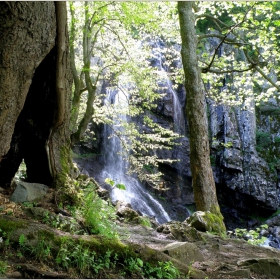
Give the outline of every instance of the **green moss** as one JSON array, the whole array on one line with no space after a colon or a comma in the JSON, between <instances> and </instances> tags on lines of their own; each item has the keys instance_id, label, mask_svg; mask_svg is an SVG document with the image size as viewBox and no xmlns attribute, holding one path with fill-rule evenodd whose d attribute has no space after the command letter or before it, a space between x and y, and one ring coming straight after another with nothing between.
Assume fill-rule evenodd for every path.
<instances>
[{"instance_id":1,"label":"green moss","mask_svg":"<svg viewBox=\"0 0 280 280\"><path fill-rule=\"evenodd\" d=\"M72 162L70 156L70 148L67 146L63 146L60 150L60 158L61 170L57 175L56 182L56 186L55 186L58 191L58 198L59 202L67 201L69 205L70 204L77 204L80 200L81 196L81 192L78 187L78 184L75 184L76 181L72 179L70 175L68 174L71 174L71 170Z\"/></svg>"},{"instance_id":2,"label":"green moss","mask_svg":"<svg viewBox=\"0 0 280 280\"><path fill-rule=\"evenodd\" d=\"M51 241L55 240L55 234L52 232L45 230L40 230L39 232L38 230L38 235L39 239L43 239Z\"/></svg>"},{"instance_id":3,"label":"green moss","mask_svg":"<svg viewBox=\"0 0 280 280\"><path fill-rule=\"evenodd\" d=\"M214 214L208 211L206 212L205 213L205 217L204 217L207 223L208 227L207 231L213 232L221 236L224 236L226 233L226 228L224 224L222 215L220 214L221 215Z\"/></svg>"},{"instance_id":4,"label":"green moss","mask_svg":"<svg viewBox=\"0 0 280 280\"><path fill-rule=\"evenodd\" d=\"M0 218L0 229L8 234L12 232L17 229L22 228L26 228L28 224L26 223L28 222L20 221L12 221L5 219Z\"/></svg>"},{"instance_id":5,"label":"green moss","mask_svg":"<svg viewBox=\"0 0 280 280\"><path fill-rule=\"evenodd\" d=\"M151 223L148 217L140 217L142 216L139 217L140 223L142 226L152 227Z\"/></svg>"},{"instance_id":6,"label":"green moss","mask_svg":"<svg viewBox=\"0 0 280 280\"><path fill-rule=\"evenodd\" d=\"M117 253L119 257L125 258L127 255L135 257L136 255L133 250L132 250L126 245L115 239L104 238L99 236L93 237L95 236L90 236L89 235L87 239L75 238L71 237L73 236L54 236L53 241L56 247L61 247L62 244L68 244L72 246L76 244L81 246L85 248L89 248L90 250L94 251L99 255L104 255L108 250L108 249L114 253Z\"/></svg>"}]
</instances>

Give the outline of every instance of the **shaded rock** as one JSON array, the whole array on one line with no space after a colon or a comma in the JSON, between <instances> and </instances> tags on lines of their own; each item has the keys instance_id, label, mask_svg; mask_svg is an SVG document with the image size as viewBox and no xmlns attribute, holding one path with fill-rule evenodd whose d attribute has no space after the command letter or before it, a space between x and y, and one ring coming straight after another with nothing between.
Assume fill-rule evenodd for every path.
<instances>
[{"instance_id":1,"label":"shaded rock","mask_svg":"<svg viewBox=\"0 0 280 280\"><path fill-rule=\"evenodd\" d=\"M280 226L276 226L278 227L275 227L273 231L273 235L279 240L280 240Z\"/></svg>"},{"instance_id":2,"label":"shaded rock","mask_svg":"<svg viewBox=\"0 0 280 280\"><path fill-rule=\"evenodd\" d=\"M231 276L238 278L236 277L240 278L240 277L244 279L249 279L250 277L250 270L248 269L239 269L235 270L230 273L227 274Z\"/></svg>"},{"instance_id":3,"label":"shaded rock","mask_svg":"<svg viewBox=\"0 0 280 280\"><path fill-rule=\"evenodd\" d=\"M20 272L16 271L12 271L14 272L7 273L6 276L8 279L22 279L23 278Z\"/></svg>"},{"instance_id":4,"label":"shaded rock","mask_svg":"<svg viewBox=\"0 0 280 280\"><path fill-rule=\"evenodd\" d=\"M270 236L269 235L269 231L265 229L263 229L260 231L260 235L266 237Z\"/></svg>"},{"instance_id":5,"label":"shaded rock","mask_svg":"<svg viewBox=\"0 0 280 280\"><path fill-rule=\"evenodd\" d=\"M36 183L20 182L19 182L15 190L10 198L11 201L19 203L22 202L31 202L38 201L44 197L48 191L49 187L45 185Z\"/></svg>"},{"instance_id":6,"label":"shaded rock","mask_svg":"<svg viewBox=\"0 0 280 280\"><path fill-rule=\"evenodd\" d=\"M61 214L56 214L45 209L41 207L29 207L31 208L26 208L25 211L26 215L33 218L37 220L40 220L47 224L51 225L54 227L58 228L67 232L73 232L78 233L83 231L83 229L79 224L73 217L65 216Z\"/></svg>"},{"instance_id":7,"label":"shaded rock","mask_svg":"<svg viewBox=\"0 0 280 280\"><path fill-rule=\"evenodd\" d=\"M247 224L249 228L252 228L258 225L259 221L258 223L258 220L252 219L254 220L249 220Z\"/></svg>"},{"instance_id":8,"label":"shaded rock","mask_svg":"<svg viewBox=\"0 0 280 280\"><path fill-rule=\"evenodd\" d=\"M274 240L274 241L269 242L269 246L270 246L277 249L279 248L279 242L276 241L278 240Z\"/></svg>"},{"instance_id":9,"label":"shaded rock","mask_svg":"<svg viewBox=\"0 0 280 280\"><path fill-rule=\"evenodd\" d=\"M77 164L73 162L73 169L71 171L71 177L75 179L77 179L81 173Z\"/></svg>"},{"instance_id":10,"label":"shaded rock","mask_svg":"<svg viewBox=\"0 0 280 280\"><path fill-rule=\"evenodd\" d=\"M35 219L41 220L42 219L48 215L46 214L51 215L56 215L49 212L49 211L44 208L40 207L29 207L24 210L27 215Z\"/></svg>"},{"instance_id":11,"label":"shaded rock","mask_svg":"<svg viewBox=\"0 0 280 280\"><path fill-rule=\"evenodd\" d=\"M269 227L272 226L272 227L275 226L280 226L280 215L278 215L272 218L267 220L266 223Z\"/></svg>"},{"instance_id":12,"label":"shaded rock","mask_svg":"<svg viewBox=\"0 0 280 280\"><path fill-rule=\"evenodd\" d=\"M109 200L110 196L110 195L109 191L100 187L98 187L98 189L96 191L99 197L103 199L104 200Z\"/></svg>"},{"instance_id":13,"label":"shaded rock","mask_svg":"<svg viewBox=\"0 0 280 280\"><path fill-rule=\"evenodd\" d=\"M275 258L255 258L251 259L244 260L237 262L238 266L244 267L248 267L251 271L258 274L259 275L263 275L267 278L279 278L280 276L280 260Z\"/></svg>"},{"instance_id":14,"label":"shaded rock","mask_svg":"<svg viewBox=\"0 0 280 280\"><path fill-rule=\"evenodd\" d=\"M140 215L139 217L139 215L136 211L132 209L130 204L122 201L117 201L116 208L116 215L129 221L139 222Z\"/></svg>"},{"instance_id":15,"label":"shaded rock","mask_svg":"<svg viewBox=\"0 0 280 280\"><path fill-rule=\"evenodd\" d=\"M162 251L167 254L171 257L177 259L182 262L188 265L192 262L199 261L203 261L204 259L200 251L195 244L187 242L173 242L175 243L168 244Z\"/></svg>"},{"instance_id":16,"label":"shaded rock","mask_svg":"<svg viewBox=\"0 0 280 280\"><path fill-rule=\"evenodd\" d=\"M171 238L180 241L186 241L191 242L200 241L204 240L200 233L194 228L191 227L187 224L183 222L182 223L180 222L172 221L170 222L169 222L159 226L156 230L161 233L166 234Z\"/></svg>"},{"instance_id":17,"label":"shaded rock","mask_svg":"<svg viewBox=\"0 0 280 280\"><path fill-rule=\"evenodd\" d=\"M225 232L226 229L224 227L222 223L222 220L218 216L213 214L208 211L207 212L199 211L195 211L191 216L187 218L185 222L190 226L200 231L206 232L204 231L214 232L218 233Z\"/></svg>"}]
</instances>

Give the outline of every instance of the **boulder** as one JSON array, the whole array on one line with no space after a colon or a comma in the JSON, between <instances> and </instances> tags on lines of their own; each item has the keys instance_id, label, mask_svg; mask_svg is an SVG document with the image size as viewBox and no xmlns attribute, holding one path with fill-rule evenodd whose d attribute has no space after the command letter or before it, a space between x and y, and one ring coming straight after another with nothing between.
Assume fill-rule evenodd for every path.
<instances>
[{"instance_id":1,"label":"boulder","mask_svg":"<svg viewBox=\"0 0 280 280\"><path fill-rule=\"evenodd\" d=\"M45 185L37 183L19 182L15 190L12 195L11 194L10 200L17 203L26 202L32 202L39 201L45 196L49 189L49 187Z\"/></svg>"},{"instance_id":2,"label":"boulder","mask_svg":"<svg viewBox=\"0 0 280 280\"><path fill-rule=\"evenodd\" d=\"M136 211L132 209L130 204L122 201L117 201L116 208L116 215L120 217L121 218L123 218L128 221L133 221L138 222L139 220L139 215Z\"/></svg>"},{"instance_id":3,"label":"boulder","mask_svg":"<svg viewBox=\"0 0 280 280\"><path fill-rule=\"evenodd\" d=\"M167 223L166 223L159 226L156 230L161 233L168 235L171 239L175 239L179 241L185 241L189 242L202 241L204 240L200 233L194 228L191 227L187 224L183 222L172 221Z\"/></svg>"},{"instance_id":4,"label":"boulder","mask_svg":"<svg viewBox=\"0 0 280 280\"><path fill-rule=\"evenodd\" d=\"M238 266L249 268L251 272L253 272L257 274L258 275L262 275L266 277L264 278L275 278L279 279L280 275L280 260L275 258L254 258L250 259L244 260L237 262Z\"/></svg>"},{"instance_id":5,"label":"boulder","mask_svg":"<svg viewBox=\"0 0 280 280\"><path fill-rule=\"evenodd\" d=\"M272 218L267 220L266 223L269 227L280 226L280 215L278 215Z\"/></svg>"},{"instance_id":6,"label":"boulder","mask_svg":"<svg viewBox=\"0 0 280 280\"><path fill-rule=\"evenodd\" d=\"M185 222L190 226L200 231L205 232L207 231L217 233L222 233L226 230L223 224L222 223L222 218L218 217L217 215L213 214L208 211L205 212L201 211L195 211L191 216L187 218Z\"/></svg>"},{"instance_id":7,"label":"boulder","mask_svg":"<svg viewBox=\"0 0 280 280\"><path fill-rule=\"evenodd\" d=\"M187 242L175 242L167 245L166 245L162 251L167 254L171 257L176 259L188 265L196 261L204 261L204 258L200 251L195 244Z\"/></svg>"},{"instance_id":8,"label":"boulder","mask_svg":"<svg viewBox=\"0 0 280 280\"><path fill-rule=\"evenodd\" d=\"M30 217L36 220L42 221L46 224L50 225L61 230L68 232L76 233L83 232L83 228L81 226L76 220L75 218L67 216L62 215L61 213L57 214L54 213L41 207L31 207L24 209L25 214Z\"/></svg>"}]
</instances>

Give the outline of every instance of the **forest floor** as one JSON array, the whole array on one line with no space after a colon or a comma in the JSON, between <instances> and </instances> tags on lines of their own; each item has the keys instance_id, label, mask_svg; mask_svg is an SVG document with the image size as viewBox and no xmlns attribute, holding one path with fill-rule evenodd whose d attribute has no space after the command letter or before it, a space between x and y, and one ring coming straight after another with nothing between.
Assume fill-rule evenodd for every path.
<instances>
[{"instance_id":1,"label":"forest floor","mask_svg":"<svg viewBox=\"0 0 280 280\"><path fill-rule=\"evenodd\" d=\"M159 258L163 255L167 255L169 259L173 261L180 266L185 267L186 271L185 278L231 279L229 278L252 279L257 278L262 279L273 278L280 279L280 250L252 245L243 240L228 238L223 238L212 234L197 232L198 238L189 238L181 231L178 235L179 229L159 232L157 229L140 225L118 222L116 228L121 242L128 245L135 244L140 247L134 248L150 248ZM0 270L1 278L79 278L79 274L70 269L61 269L54 262L31 257L20 253L20 245L16 241L20 235L11 236L7 240L3 227L3 221L25 221L32 232L44 229L57 235L64 235L69 237L78 238L77 235L64 232L58 229L53 229L50 225L46 225L43 220L35 220L26 211L27 207L10 201L8 196L0 192L0 216L1 220L0 227ZM53 202L53 192L52 189L38 206L52 213L57 213L57 207ZM95 278L139 278L139 274L124 275L115 270L108 273L98 273ZM185 252L178 250L175 254L165 248L171 244L184 248ZM193 260L189 262L188 254L193 254ZM166 224L167 229L173 223ZM187 259L188 263L184 260Z\"/></svg>"}]
</instances>

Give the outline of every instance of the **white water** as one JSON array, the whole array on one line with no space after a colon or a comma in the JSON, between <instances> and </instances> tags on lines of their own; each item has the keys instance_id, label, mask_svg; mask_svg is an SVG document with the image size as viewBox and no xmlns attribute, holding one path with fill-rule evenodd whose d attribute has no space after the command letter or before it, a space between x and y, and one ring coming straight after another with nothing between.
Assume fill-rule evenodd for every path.
<instances>
[{"instance_id":1,"label":"white water","mask_svg":"<svg viewBox=\"0 0 280 280\"><path fill-rule=\"evenodd\" d=\"M105 156L105 166L101 174L103 179L108 178L112 179L117 184L124 184L126 189L127 190L121 190L115 187L113 187L110 194L112 201L118 201L118 200L127 202L131 204L133 209L138 210L143 214L154 218L160 223L169 222L170 218L160 203L148 193L144 189L140 182L136 179L126 174L128 166L120 140L118 137L110 137L113 131L110 127L106 125L104 131L105 149L107 153ZM108 90L107 99L106 100L107 104L114 104L114 108L120 107L124 109L128 107L125 87L120 90ZM122 130L120 124L121 121L126 122L128 121L126 115L121 115L116 112L114 115L113 123L112 125L115 132L121 132Z\"/></svg>"},{"instance_id":2,"label":"white water","mask_svg":"<svg viewBox=\"0 0 280 280\"><path fill-rule=\"evenodd\" d=\"M153 49L152 54L153 56L157 61L156 65L158 68L164 84L165 84L166 90L167 93L171 93L172 97L173 109L173 111L174 131L175 132L181 135L185 135L185 121L184 117L183 108L177 95L173 88L172 83L164 66L163 65L163 57L160 45L157 41L155 44L157 46Z\"/></svg>"},{"instance_id":3,"label":"white water","mask_svg":"<svg viewBox=\"0 0 280 280\"><path fill-rule=\"evenodd\" d=\"M126 174L128 166L122 147L120 138L116 137L110 137L114 131L121 134L122 130L120 123L123 122L128 122L126 115L115 111L112 125L113 129L106 125L104 131L104 140L105 144L104 151L106 151L105 158L105 166L101 175L103 179L108 178L112 179L117 184L121 184L125 185L126 190L121 190L115 187L113 187L110 193L112 201L124 201L130 203L133 209L138 210L143 214L154 217L160 223L164 223L171 219L160 203L153 196L146 192L140 181L133 177ZM156 66L159 71L161 79L161 83L164 87L164 91L172 96L173 109L174 131L181 135L185 135L185 123L183 110L176 92L174 91L171 80L169 78L163 66L163 58L159 44L156 42L156 48L153 49L152 54L156 60ZM119 86L120 90L107 89L107 97L105 102L109 105L112 104L115 109L119 107L125 110L128 106L127 99L129 95L125 87L120 84ZM122 139L122 141L126 141L126 139Z\"/></svg>"}]
</instances>

